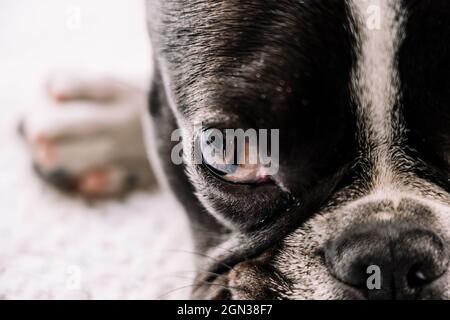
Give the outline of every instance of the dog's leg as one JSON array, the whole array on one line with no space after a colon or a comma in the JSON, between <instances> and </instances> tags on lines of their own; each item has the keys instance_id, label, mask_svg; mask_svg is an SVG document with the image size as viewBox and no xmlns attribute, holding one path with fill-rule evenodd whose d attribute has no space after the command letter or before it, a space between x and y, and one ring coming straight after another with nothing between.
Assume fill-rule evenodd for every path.
<instances>
[{"instance_id":1,"label":"dog's leg","mask_svg":"<svg viewBox=\"0 0 450 320\"><path fill-rule=\"evenodd\" d=\"M126 82L108 77L55 75L48 80L46 87L46 104L31 111L23 121L22 130L31 154L36 171L47 181L63 190L76 192L88 197L98 197L119 195L135 187L145 187L151 185L154 181L146 156L140 120L141 112L146 103L146 90Z\"/></svg>"}]
</instances>

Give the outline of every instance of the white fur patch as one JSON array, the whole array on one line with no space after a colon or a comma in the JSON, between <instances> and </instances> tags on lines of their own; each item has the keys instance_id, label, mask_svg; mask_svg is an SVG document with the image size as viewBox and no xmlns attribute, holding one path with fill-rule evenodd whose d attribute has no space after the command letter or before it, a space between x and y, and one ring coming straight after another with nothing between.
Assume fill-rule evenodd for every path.
<instances>
[{"instance_id":1,"label":"white fur patch","mask_svg":"<svg viewBox=\"0 0 450 320\"><path fill-rule=\"evenodd\" d=\"M388 160L389 148L392 141L392 126L391 111L397 99L399 90L399 84L395 58L400 41L402 21L398 1L392 0L352 0L354 15L359 25L358 33L360 37L358 63L353 75L353 87L360 112L361 119L366 130L370 130L370 142L377 146L374 162L376 168L374 178L377 185L391 184L393 180L392 170Z\"/></svg>"}]
</instances>

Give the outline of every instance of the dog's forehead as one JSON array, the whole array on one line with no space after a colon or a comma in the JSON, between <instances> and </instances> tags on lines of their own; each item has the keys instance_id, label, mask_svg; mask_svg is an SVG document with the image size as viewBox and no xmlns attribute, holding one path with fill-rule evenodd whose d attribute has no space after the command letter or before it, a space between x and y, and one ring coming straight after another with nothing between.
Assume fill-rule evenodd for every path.
<instances>
[{"instance_id":1,"label":"dog's forehead","mask_svg":"<svg viewBox=\"0 0 450 320\"><path fill-rule=\"evenodd\" d=\"M321 1L268 1L250 0L198 1L191 3L172 1L160 1L159 31L155 33L159 38L159 47L167 61L167 72L173 75L172 82L178 109L190 115L199 112L198 119L206 114L205 109L218 113L222 111L228 116L234 113L240 117L256 111L262 120L265 114L272 121L275 113L280 115L283 107L301 108L312 104L310 100L322 98L324 91L331 101L320 101L321 105L331 104L348 84L355 46L352 31L350 9L345 0Z\"/></svg>"},{"instance_id":2,"label":"dog's forehead","mask_svg":"<svg viewBox=\"0 0 450 320\"><path fill-rule=\"evenodd\" d=\"M259 119L259 125L275 125L276 115L286 114L285 109L303 109L311 105L333 105L335 101L350 105L350 96L344 97L339 96L350 86L353 91L353 97L362 113L374 120L364 124L380 130L390 120L385 118L398 92L394 59L399 42L401 6L400 1L384 0L282 1L236 0L210 1L206 0L191 3L175 0L161 1L162 23L162 49L171 70L178 109L194 122L206 121L210 118L221 120L243 118ZM329 108L320 108L316 114L327 114ZM322 99L320 95L328 95L330 100Z\"/></svg>"},{"instance_id":3,"label":"dog's forehead","mask_svg":"<svg viewBox=\"0 0 450 320\"><path fill-rule=\"evenodd\" d=\"M311 80L308 76L311 72L324 81L322 91L316 86L315 90L327 93L327 82L336 84L348 80L341 76L349 67L353 69L351 84L358 103L362 105L363 112L377 123L377 130L381 128L380 122L388 123L386 116L400 92L395 60L404 30L404 22L416 8L418 3L427 10L431 7L439 8L435 12L441 16L448 11L446 1L346 0L320 1L296 1L224 0L218 1L202 0L189 3L177 0L163 1L149 1L150 10L158 12L157 16L150 14L150 25L159 25L160 47L170 65L169 69L174 75L174 91L181 99L178 108L192 114L199 111L198 120L208 114L204 109L211 110L219 117L222 112L228 118L233 112L233 106L238 105L237 115L241 116L247 112L243 109L263 108L270 105L269 98L279 98L278 106L283 105L282 98L294 94L298 83L291 85L293 76L299 78L299 82L307 83ZM296 101L300 108L302 103L308 103L308 98ZM266 107L265 114L274 111ZM304 88L299 88L300 94L304 94ZM355 69L352 63L358 64Z\"/></svg>"},{"instance_id":4,"label":"dog's forehead","mask_svg":"<svg viewBox=\"0 0 450 320\"><path fill-rule=\"evenodd\" d=\"M318 1L296 1L288 0L270 1L248 0L244 1L230 0L214 1L202 0L191 3L175 0L162 1L150 1L150 5L159 3L158 16L149 24L159 29L153 35L156 39L162 71L173 98L172 110L183 120L180 124L216 126L228 128L278 128L292 143L291 150L300 144L298 155L302 152L309 156L310 150L341 149L333 139L342 133L341 140L351 141L356 134L367 145L377 146L377 159L369 159L378 175L373 179L390 182L393 177L394 165L390 160L393 145L405 146L402 130L418 131L422 117L433 117L441 122L439 137L449 122L442 120L443 106L436 107L434 114L426 111L430 109L402 101L406 89L423 98L427 90L411 84L414 77L409 69L421 74L428 65L424 58L428 49L413 41L417 34L417 27L424 23L431 29L439 31L447 26L443 19L450 5L444 1L346 0ZM437 17L436 23L424 22L422 15L429 15L430 11ZM422 60L415 66L418 51L422 52ZM443 74L447 63L433 74ZM437 32L433 37L445 36L449 32ZM414 45L404 46L405 38ZM400 70L406 60L406 73ZM441 83L448 83L443 75ZM426 85L437 82L430 79ZM287 163L294 159L284 157ZM441 65L433 61L432 66ZM439 97L445 96L437 91ZM399 121L405 115L405 121Z\"/></svg>"}]
</instances>

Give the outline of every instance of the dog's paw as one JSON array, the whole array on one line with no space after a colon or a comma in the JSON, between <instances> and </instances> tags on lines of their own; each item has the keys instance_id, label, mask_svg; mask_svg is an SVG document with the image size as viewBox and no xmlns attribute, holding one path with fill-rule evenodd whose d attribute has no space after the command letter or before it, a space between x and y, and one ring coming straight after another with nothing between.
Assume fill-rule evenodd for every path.
<instances>
[{"instance_id":1,"label":"dog's paw","mask_svg":"<svg viewBox=\"0 0 450 320\"><path fill-rule=\"evenodd\" d=\"M20 126L31 156L35 170L44 180L61 190L78 193L90 198L116 196L121 195L133 189L149 187L154 184L154 179L147 159L141 125L140 114L146 102L145 90L122 81L107 77L56 75L49 79L46 86L45 102L28 113Z\"/></svg>"}]
</instances>

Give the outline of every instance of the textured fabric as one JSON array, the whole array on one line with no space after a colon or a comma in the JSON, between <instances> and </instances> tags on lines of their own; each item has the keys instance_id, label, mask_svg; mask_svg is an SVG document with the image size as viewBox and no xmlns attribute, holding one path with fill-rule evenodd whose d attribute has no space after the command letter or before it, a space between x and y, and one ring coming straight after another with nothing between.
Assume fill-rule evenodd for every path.
<instances>
[{"instance_id":1,"label":"textured fabric","mask_svg":"<svg viewBox=\"0 0 450 320\"><path fill-rule=\"evenodd\" d=\"M35 2L24 0L4 0L0 5L0 84L0 147L0 299L133 299L182 298L188 295L193 272L191 247L186 220L179 205L168 195L137 193L122 201L103 202L91 205L77 199L68 198L50 189L35 177L25 148L17 134L16 127L21 116L37 111L42 99L43 80L47 73L59 68L88 69L145 78L149 68L149 52L146 40L143 5L140 1L104 0L89 1L85 0L71 1L52 0ZM66 22L73 10L78 8L82 14L80 28L72 29Z\"/></svg>"}]
</instances>

